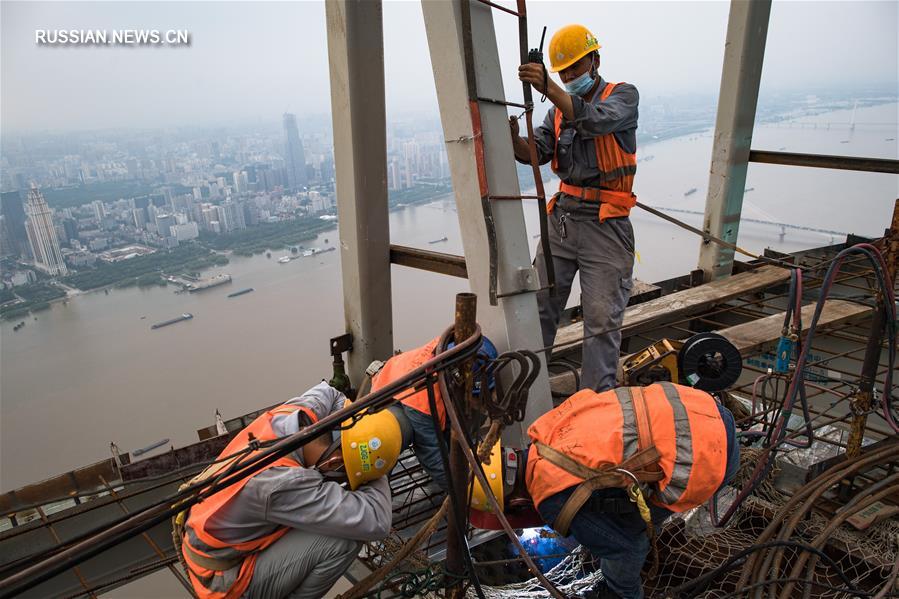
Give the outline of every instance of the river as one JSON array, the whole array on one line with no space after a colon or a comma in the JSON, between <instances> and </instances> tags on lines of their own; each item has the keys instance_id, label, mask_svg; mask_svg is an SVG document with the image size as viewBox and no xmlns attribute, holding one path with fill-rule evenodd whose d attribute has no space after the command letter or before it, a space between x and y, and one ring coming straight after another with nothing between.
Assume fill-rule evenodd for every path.
<instances>
[{"instance_id":1,"label":"river","mask_svg":"<svg viewBox=\"0 0 899 599\"><path fill-rule=\"evenodd\" d=\"M226 419L289 398L330 375L328 339L344 332L338 251L279 264L281 251L249 258L232 257L230 264L206 273L230 272L233 283L196 294L174 294L173 288L119 289L80 295L29 318L25 327L13 333L13 321L0 324L0 475L0 489L6 491L108 456L110 440L127 452L168 436L176 446L196 441L195 429L212 424L216 408ZM750 164L744 210L747 217L875 236L888 225L894 199L899 195L896 176ZM753 148L897 158L896 103L857 110L855 131L849 132L850 111L833 112L800 120L820 125L815 129L785 123L757 127ZM712 133L706 132L641 147L636 189L642 203L702 212L707 188ZM452 321L454 294L467 289L466 281L395 266L392 271L395 345L407 349L430 338ZM695 236L638 210L633 216L637 240L636 276L648 282L683 274L695 267L699 242ZM392 242L445 252L461 253L461 241L452 198L391 212L390 222ZM753 252L769 246L785 251L831 243L831 234L789 230L781 241L779 227L744 222L738 242ZM149 325L185 312L195 314L192 320L152 331ZM538 231L536 203L525 202L530 237ZM337 245L337 230L322 234L312 245L320 247ZM230 300L226 294L250 286L256 291ZM697 226L700 215L673 214ZM445 243L427 243L446 236Z\"/></svg>"}]
</instances>

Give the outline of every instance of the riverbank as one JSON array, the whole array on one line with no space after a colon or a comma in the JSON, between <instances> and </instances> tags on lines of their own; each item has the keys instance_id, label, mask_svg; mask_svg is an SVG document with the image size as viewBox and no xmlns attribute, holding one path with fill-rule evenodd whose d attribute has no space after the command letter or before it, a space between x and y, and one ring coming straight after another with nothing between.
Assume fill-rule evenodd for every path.
<instances>
[{"instance_id":1,"label":"riverbank","mask_svg":"<svg viewBox=\"0 0 899 599\"><path fill-rule=\"evenodd\" d=\"M67 292L49 281L41 281L27 285L23 285L13 289L0 291L0 319L11 320L26 317L31 313L49 309L52 302L62 300L67 297Z\"/></svg>"}]
</instances>

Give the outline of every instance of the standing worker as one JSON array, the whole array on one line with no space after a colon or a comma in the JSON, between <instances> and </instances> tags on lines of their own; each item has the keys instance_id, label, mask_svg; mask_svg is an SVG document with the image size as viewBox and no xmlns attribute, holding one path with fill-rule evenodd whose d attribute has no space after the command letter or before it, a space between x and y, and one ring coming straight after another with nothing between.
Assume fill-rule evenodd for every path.
<instances>
[{"instance_id":1,"label":"standing worker","mask_svg":"<svg viewBox=\"0 0 899 599\"><path fill-rule=\"evenodd\" d=\"M637 201L632 189L636 165L636 135L638 111L638 91L632 84L606 82L598 73L600 44L590 31L582 25L567 25L555 33L549 44L550 71L559 74L564 89L549 78L542 63L530 63L519 66L519 80L530 84L553 103L543 123L534 132L538 163L552 162L552 169L561 180L560 190L548 203L550 241L557 293L554 298L546 289L537 293L544 346L553 345L561 313L567 302L575 273L580 271L584 325L582 388L603 391L615 387L621 337L619 329L631 293L635 235L628 214ZM527 164L530 160L527 140L519 136L518 118L511 117L510 122L515 158ZM542 246L538 245L536 264L542 281L547 282Z\"/></svg>"},{"instance_id":2,"label":"standing worker","mask_svg":"<svg viewBox=\"0 0 899 599\"><path fill-rule=\"evenodd\" d=\"M179 515L175 521L175 535L181 542L181 553L194 590L201 599L321 598L345 572L365 541L382 539L389 533L392 522L391 496L386 474L393 467L399 452L397 447L367 452L365 458L384 463L384 467L363 477L349 472L350 490L327 477L335 462L340 463L340 455L332 456L339 446L327 432L287 456L281 458L257 473L223 489ZM245 460L254 453L240 454L258 442L262 443L289 436L344 407L345 395L323 382L301 396L262 414L233 438L218 459L239 453ZM225 471L233 459L216 462L193 481L209 479ZM350 463L359 461L348 447L343 447L342 458ZM356 426L343 432L349 434Z\"/></svg>"}]
</instances>

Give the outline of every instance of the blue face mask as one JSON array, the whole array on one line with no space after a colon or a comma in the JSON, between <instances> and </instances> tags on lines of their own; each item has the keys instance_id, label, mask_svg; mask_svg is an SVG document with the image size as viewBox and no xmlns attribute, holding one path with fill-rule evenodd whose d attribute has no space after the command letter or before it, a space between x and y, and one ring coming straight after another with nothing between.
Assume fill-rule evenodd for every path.
<instances>
[{"instance_id":1,"label":"blue face mask","mask_svg":"<svg viewBox=\"0 0 899 599\"><path fill-rule=\"evenodd\" d=\"M590 70L570 82L564 84L566 90L569 94L581 96L589 91L595 83L595 79L591 75Z\"/></svg>"}]
</instances>

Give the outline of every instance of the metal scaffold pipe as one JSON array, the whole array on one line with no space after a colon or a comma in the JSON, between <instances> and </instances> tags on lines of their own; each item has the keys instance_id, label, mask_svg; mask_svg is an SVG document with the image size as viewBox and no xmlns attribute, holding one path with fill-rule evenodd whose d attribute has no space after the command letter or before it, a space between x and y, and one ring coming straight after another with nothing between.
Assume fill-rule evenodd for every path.
<instances>
[{"instance_id":1,"label":"metal scaffold pipe","mask_svg":"<svg viewBox=\"0 0 899 599\"><path fill-rule=\"evenodd\" d=\"M446 564L448 597L461 597L463 589L464 565L464 552L469 550L463 545L467 526L467 503L462 499L466 498L470 471L461 446L465 441L456 430L452 430L449 460L453 488L451 495L453 499L448 518ZM477 295L470 293L460 293L456 295L454 337L459 341L470 338L476 330ZM460 371L463 384L459 407L467 422L471 413L472 367L471 361L461 364ZM444 402L452 402L454 398L444 397Z\"/></svg>"}]
</instances>

